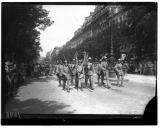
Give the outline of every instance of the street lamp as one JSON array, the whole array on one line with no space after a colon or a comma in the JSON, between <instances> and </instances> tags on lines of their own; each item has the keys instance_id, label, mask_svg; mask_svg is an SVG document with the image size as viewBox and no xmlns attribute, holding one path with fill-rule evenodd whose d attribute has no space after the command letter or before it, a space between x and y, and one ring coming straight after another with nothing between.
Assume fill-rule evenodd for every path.
<instances>
[{"instance_id":1,"label":"street lamp","mask_svg":"<svg viewBox=\"0 0 160 128\"><path fill-rule=\"evenodd\" d=\"M110 51L110 55L109 62L110 60L109 67L109 77L115 77L114 67L115 65L115 61L113 49L113 17L112 19L113 14L112 5L109 9L111 16L111 24L110 31L111 37L110 35L111 40Z\"/></svg>"}]
</instances>

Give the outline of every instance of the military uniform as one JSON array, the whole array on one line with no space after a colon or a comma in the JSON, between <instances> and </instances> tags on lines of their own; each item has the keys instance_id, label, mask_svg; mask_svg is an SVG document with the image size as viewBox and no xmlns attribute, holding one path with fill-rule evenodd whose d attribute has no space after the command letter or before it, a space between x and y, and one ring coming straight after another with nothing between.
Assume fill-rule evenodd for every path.
<instances>
[{"instance_id":1,"label":"military uniform","mask_svg":"<svg viewBox=\"0 0 160 128\"><path fill-rule=\"evenodd\" d=\"M75 84L75 78L76 72L76 68L75 64L71 64L71 84Z\"/></svg>"},{"instance_id":2,"label":"military uniform","mask_svg":"<svg viewBox=\"0 0 160 128\"><path fill-rule=\"evenodd\" d=\"M63 65L62 64L58 64L57 70L57 74L59 81L59 86L62 86L62 82L61 84L62 80L62 75Z\"/></svg>"},{"instance_id":3,"label":"military uniform","mask_svg":"<svg viewBox=\"0 0 160 128\"><path fill-rule=\"evenodd\" d=\"M53 68L51 63L49 66L49 71L50 69L49 74L51 76L53 72Z\"/></svg>"},{"instance_id":4,"label":"military uniform","mask_svg":"<svg viewBox=\"0 0 160 128\"><path fill-rule=\"evenodd\" d=\"M76 88L78 89L80 87L82 91L82 86L81 85L83 77L83 67L81 63L79 62L78 66L77 64L76 67Z\"/></svg>"},{"instance_id":5,"label":"military uniform","mask_svg":"<svg viewBox=\"0 0 160 128\"><path fill-rule=\"evenodd\" d=\"M64 91L66 88L69 93L69 80L71 79L70 75L70 71L68 70L70 70L67 64L65 64L64 66L63 64L62 76L64 83L63 82L63 87Z\"/></svg>"},{"instance_id":6,"label":"military uniform","mask_svg":"<svg viewBox=\"0 0 160 128\"><path fill-rule=\"evenodd\" d=\"M104 81L104 77L106 77L107 85L108 88L110 88L109 83L109 78L108 80L109 75L108 64L105 60L107 58L103 58L102 62L101 63L101 85L104 86L105 86L104 83L105 85Z\"/></svg>"},{"instance_id":7,"label":"military uniform","mask_svg":"<svg viewBox=\"0 0 160 128\"><path fill-rule=\"evenodd\" d=\"M101 77L102 67L101 68L101 63L99 63L97 65L96 71L98 79L97 78L98 84L99 85L100 85L100 81L99 83ZM101 62L101 60L99 61Z\"/></svg>"},{"instance_id":8,"label":"military uniform","mask_svg":"<svg viewBox=\"0 0 160 128\"><path fill-rule=\"evenodd\" d=\"M120 60L117 60L120 62L116 63L115 68L115 72L117 76L117 86L124 86L123 85L123 79L124 75L122 67L122 63L121 65ZM121 84L119 85L119 81L121 81Z\"/></svg>"},{"instance_id":9,"label":"military uniform","mask_svg":"<svg viewBox=\"0 0 160 128\"><path fill-rule=\"evenodd\" d=\"M123 71L124 75L124 77L127 73L128 67L128 65L125 61L122 66Z\"/></svg>"},{"instance_id":10,"label":"military uniform","mask_svg":"<svg viewBox=\"0 0 160 128\"><path fill-rule=\"evenodd\" d=\"M92 63L88 62L88 63L84 65L85 81L86 87L88 86L88 81L89 79L90 87L93 91L93 72L94 72Z\"/></svg>"}]
</instances>

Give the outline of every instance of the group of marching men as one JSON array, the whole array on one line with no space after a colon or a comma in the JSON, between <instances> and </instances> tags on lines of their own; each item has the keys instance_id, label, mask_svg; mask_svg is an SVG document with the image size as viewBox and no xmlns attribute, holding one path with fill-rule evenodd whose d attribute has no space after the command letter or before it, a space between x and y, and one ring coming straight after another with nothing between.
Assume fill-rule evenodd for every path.
<instances>
[{"instance_id":1,"label":"group of marching men","mask_svg":"<svg viewBox=\"0 0 160 128\"><path fill-rule=\"evenodd\" d=\"M55 73L57 77L59 82L59 86L60 86L65 90L68 92L70 92L70 85L75 85L75 88L83 91L83 89L84 87L90 89L90 90L94 90L93 85L93 78L95 73L97 74L98 82L98 86L109 88L111 88L111 84L109 81L109 66L106 55L105 57L104 55L95 66L92 62L91 64L91 57L88 57L88 61L86 62L81 61L83 60L79 60L73 59L73 63L69 63L65 60L63 64L62 61L57 61L57 63L54 68L54 73ZM123 79L125 74L127 70L127 65L123 64L121 59L118 59L115 65L114 70L117 77L117 86L123 86ZM84 79L85 86L82 86L82 83ZM105 81L106 79L106 83L105 85Z\"/></svg>"}]
</instances>

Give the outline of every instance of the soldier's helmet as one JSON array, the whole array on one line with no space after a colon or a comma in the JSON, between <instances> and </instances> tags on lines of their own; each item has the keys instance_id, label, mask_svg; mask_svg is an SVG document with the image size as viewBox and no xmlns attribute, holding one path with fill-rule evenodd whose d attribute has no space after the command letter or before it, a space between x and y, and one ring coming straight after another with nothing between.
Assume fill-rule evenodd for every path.
<instances>
[{"instance_id":1,"label":"soldier's helmet","mask_svg":"<svg viewBox=\"0 0 160 128\"><path fill-rule=\"evenodd\" d=\"M89 57L88 60L91 60L91 57Z\"/></svg>"}]
</instances>

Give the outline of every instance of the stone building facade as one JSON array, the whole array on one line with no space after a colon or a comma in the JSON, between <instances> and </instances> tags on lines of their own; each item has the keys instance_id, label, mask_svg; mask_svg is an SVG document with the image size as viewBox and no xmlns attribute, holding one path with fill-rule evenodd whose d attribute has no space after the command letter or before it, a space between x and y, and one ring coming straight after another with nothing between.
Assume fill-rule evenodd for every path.
<instances>
[{"instance_id":1,"label":"stone building facade","mask_svg":"<svg viewBox=\"0 0 160 128\"><path fill-rule=\"evenodd\" d=\"M107 54L109 58L110 58L112 54L114 58L118 59L121 55L122 54L126 54L126 58L128 62L132 61L137 63L133 65L137 65L141 60L146 59L144 54L148 55L155 54L150 58L154 58L151 62L156 61L156 21L153 22L153 26L149 23L151 29L154 27L154 35L150 38L154 38L154 40L152 44L148 43L145 43L145 41L151 42L145 39L145 33L146 34L143 30L138 32L137 33L138 29L134 26L139 26L139 27L143 26L145 31L146 29L145 23L147 26L147 21L151 22L152 18L155 18L154 14L151 16L150 15L152 14L150 13L155 13L156 10L152 10L152 6L138 5L97 5L94 10L95 11L91 12L89 16L85 18L85 20L82 26L76 31L75 32L73 38L66 43L62 48L65 52L62 54L66 53L74 54L76 50L81 49L77 52L81 52L84 51L88 52L90 57L96 58L100 58L101 53L102 54ZM143 40L138 39L136 38L140 38L138 36L142 37L144 36ZM149 16L150 16L149 20L144 18L148 17ZM141 21L143 25L136 25L140 23L141 23ZM148 26L147 31L151 31L150 30ZM147 38L150 39L149 35ZM146 22L143 24L144 20ZM72 49L74 49L72 53ZM67 50L70 52L66 52ZM146 52L142 51L146 50ZM70 58L72 58L71 55Z\"/></svg>"}]
</instances>

